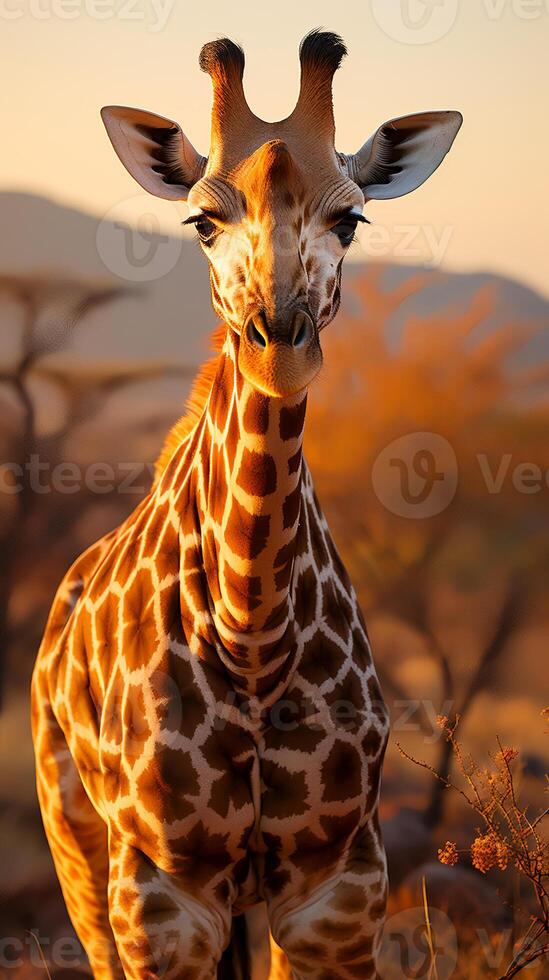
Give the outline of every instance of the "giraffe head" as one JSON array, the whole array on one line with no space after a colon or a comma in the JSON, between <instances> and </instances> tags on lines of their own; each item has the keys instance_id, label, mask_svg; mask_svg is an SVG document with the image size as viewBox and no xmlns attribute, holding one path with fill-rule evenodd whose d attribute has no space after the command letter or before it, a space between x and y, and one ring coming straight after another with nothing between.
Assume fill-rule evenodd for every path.
<instances>
[{"instance_id":1,"label":"giraffe head","mask_svg":"<svg viewBox=\"0 0 549 980\"><path fill-rule=\"evenodd\" d=\"M209 263L213 308L238 338L238 357L241 373L256 387L270 396L286 396L307 387L322 365L319 333L334 317L339 307L341 264L352 240L366 200L399 197L419 187L437 168L451 146L463 119L456 111L427 112L393 119L382 125L354 155L336 152L331 80L347 49L334 33L312 31L300 47L301 77L299 97L293 112L281 122L266 123L249 109L243 90L244 55L241 48L226 38L203 46L199 66L211 76L214 95L209 158L197 152L176 122L142 110L113 106L102 109L102 117L115 150L124 165L143 188L162 198L188 201L190 213L186 223L193 223Z\"/></svg>"}]
</instances>

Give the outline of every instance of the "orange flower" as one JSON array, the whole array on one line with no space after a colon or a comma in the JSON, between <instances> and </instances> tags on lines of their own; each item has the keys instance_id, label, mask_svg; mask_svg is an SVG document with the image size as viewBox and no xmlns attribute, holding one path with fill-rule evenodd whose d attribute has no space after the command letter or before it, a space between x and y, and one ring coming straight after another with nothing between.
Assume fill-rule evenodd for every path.
<instances>
[{"instance_id":1,"label":"orange flower","mask_svg":"<svg viewBox=\"0 0 549 980\"><path fill-rule=\"evenodd\" d=\"M505 841L500 838L496 833L491 831L486 834L477 836L471 846L471 858L473 866L484 874L492 868L496 867L503 871L507 868L509 857L509 849Z\"/></svg>"},{"instance_id":2,"label":"orange flower","mask_svg":"<svg viewBox=\"0 0 549 980\"><path fill-rule=\"evenodd\" d=\"M456 844L450 841L447 841L444 846L438 850L438 859L443 865L453 866L458 863L459 857Z\"/></svg>"},{"instance_id":3,"label":"orange flower","mask_svg":"<svg viewBox=\"0 0 549 980\"><path fill-rule=\"evenodd\" d=\"M517 749L512 747L503 747L502 750L497 753L495 757L496 764L502 768L506 766L516 758L518 757L519 753Z\"/></svg>"}]
</instances>

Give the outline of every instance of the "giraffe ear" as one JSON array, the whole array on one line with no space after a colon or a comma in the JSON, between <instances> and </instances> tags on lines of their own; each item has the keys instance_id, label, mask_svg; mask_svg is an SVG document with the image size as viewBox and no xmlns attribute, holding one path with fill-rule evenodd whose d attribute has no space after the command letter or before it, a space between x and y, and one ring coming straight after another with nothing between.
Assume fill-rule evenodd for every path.
<instances>
[{"instance_id":1,"label":"giraffe ear","mask_svg":"<svg viewBox=\"0 0 549 980\"><path fill-rule=\"evenodd\" d=\"M169 119L143 110L119 106L106 106L101 111L101 116L116 154L129 172L143 188L158 197L171 200L185 200L191 187L203 175L207 160L197 152L182 131L178 124Z\"/></svg>"},{"instance_id":2,"label":"giraffe ear","mask_svg":"<svg viewBox=\"0 0 549 980\"><path fill-rule=\"evenodd\" d=\"M366 199L388 199L400 197L416 189L436 170L450 149L463 121L462 115L457 111L432 111L392 119L382 125L357 153L346 158L348 174L359 185Z\"/></svg>"}]
</instances>

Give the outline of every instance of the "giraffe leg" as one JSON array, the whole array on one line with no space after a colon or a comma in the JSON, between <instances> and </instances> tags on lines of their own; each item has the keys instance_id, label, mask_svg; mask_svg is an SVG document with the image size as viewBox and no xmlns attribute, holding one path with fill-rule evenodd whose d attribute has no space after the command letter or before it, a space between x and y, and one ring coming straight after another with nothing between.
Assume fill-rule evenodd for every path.
<instances>
[{"instance_id":1,"label":"giraffe leg","mask_svg":"<svg viewBox=\"0 0 549 980\"><path fill-rule=\"evenodd\" d=\"M110 919L127 980L213 980L217 974L217 965L229 940L231 924L231 911L229 903L217 906L207 905L188 893L182 886L176 875L167 873L155 865L142 851L113 834L110 841L110 872L109 893Z\"/></svg>"},{"instance_id":2,"label":"giraffe leg","mask_svg":"<svg viewBox=\"0 0 549 980\"><path fill-rule=\"evenodd\" d=\"M38 706L35 699L33 715L38 794L44 826L69 915L88 956L95 980L123 980L123 974L108 916L107 888L108 884L108 854L106 825L96 812L85 791L63 734L48 704Z\"/></svg>"},{"instance_id":3,"label":"giraffe leg","mask_svg":"<svg viewBox=\"0 0 549 980\"><path fill-rule=\"evenodd\" d=\"M376 963L383 925L387 891L387 880L385 860L381 848L376 845L376 834L372 824L367 824L359 833L351 847L343 870L332 878L322 883L301 902L296 899L277 908L271 915L271 927L276 941L287 955L295 980L372 980L377 977Z\"/></svg>"}]
</instances>

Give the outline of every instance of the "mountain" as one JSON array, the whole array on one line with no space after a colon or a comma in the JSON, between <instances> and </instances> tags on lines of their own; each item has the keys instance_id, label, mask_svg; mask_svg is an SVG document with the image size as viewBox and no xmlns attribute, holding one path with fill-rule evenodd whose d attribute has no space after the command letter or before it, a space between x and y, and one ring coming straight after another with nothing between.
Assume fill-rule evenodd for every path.
<instances>
[{"instance_id":1,"label":"mountain","mask_svg":"<svg viewBox=\"0 0 549 980\"><path fill-rule=\"evenodd\" d=\"M207 265L197 246L187 239L147 231L143 234L116 221L106 220L30 194L0 192L0 273L28 273L40 270L51 274L104 281L133 289L127 295L88 314L85 322L75 331L69 351L62 358L125 362L163 361L194 367L206 357L208 333L217 321L210 305ZM477 330L491 331L512 320L546 327L541 334L526 342L523 350L514 356L516 362L534 364L549 358L549 300L517 282L482 272L465 274L386 263L347 263L344 276L347 283L359 282L375 273L380 292L392 292L408 279L421 273L426 279L420 291L407 297L387 321L387 337L390 344L398 345L402 325L411 317L432 317L467 307L482 287L491 287L493 295L492 310ZM343 314L333 328L345 330L345 311L353 312L353 290L344 291ZM7 315L0 307L0 317Z\"/></svg>"},{"instance_id":2,"label":"mountain","mask_svg":"<svg viewBox=\"0 0 549 980\"><path fill-rule=\"evenodd\" d=\"M0 272L27 273L37 271L81 279L104 281L134 289L126 297L92 312L74 335L71 351L75 356L91 357L95 361L100 356L112 361L160 359L195 365L205 357L207 335L216 322L210 303L207 267L195 244L188 240L147 232L145 236L116 222L106 221L41 197L17 193L0 193L0 200ZM147 281L150 271L140 263L147 254L157 258L151 272L164 273ZM135 279L126 278L128 271Z\"/></svg>"}]
</instances>

